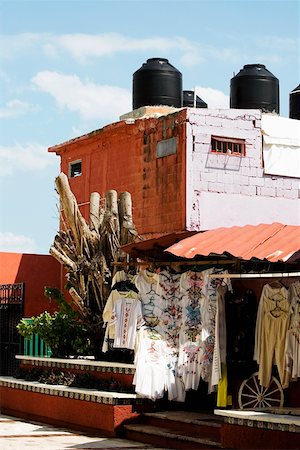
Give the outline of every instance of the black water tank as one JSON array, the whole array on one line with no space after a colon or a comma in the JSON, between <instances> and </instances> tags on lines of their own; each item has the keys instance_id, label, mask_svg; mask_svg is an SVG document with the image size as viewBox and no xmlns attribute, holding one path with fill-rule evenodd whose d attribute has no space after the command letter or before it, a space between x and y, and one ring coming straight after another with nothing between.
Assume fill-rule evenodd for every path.
<instances>
[{"instance_id":1,"label":"black water tank","mask_svg":"<svg viewBox=\"0 0 300 450\"><path fill-rule=\"evenodd\" d=\"M171 65L167 59L163 58L150 58L133 75L133 110L143 106L164 105L176 107L182 107L182 76L181 72Z\"/></svg>"},{"instance_id":2,"label":"black water tank","mask_svg":"<svg viewBox=\"0 0 300 450\"><path fill-rule=\"evenodd\" d=\"M291 91L289 97L289 117L292 119L296 119L300 120L300 83L296 88Z\"/></svg>"},{"instance_id":3,"label":"black water tank","mask_svg":"<svg viewBox=\"0 0 300 450\"><path fill-rule=\"evenodd\" d=\"M264 111L279 113L279 80L270 72L266 69L265 65L259 64L250 64L244 66L237 75L232 78L230 84L230 107L240 109L260 109Z\"/></svg>"},{"instance_id":4,"label":"black water tank","mask_svg":"<svg viewBox=\"0 0 300 450\"><path fill-rule=\"evenodd\" d=\"M196 95L196 105L195 102L195 98L194 91L190 90L184 90L183 93L183 107L190 107L203 108L207 108L208 106L200 97Z\"/></svg>"}]
</instances>

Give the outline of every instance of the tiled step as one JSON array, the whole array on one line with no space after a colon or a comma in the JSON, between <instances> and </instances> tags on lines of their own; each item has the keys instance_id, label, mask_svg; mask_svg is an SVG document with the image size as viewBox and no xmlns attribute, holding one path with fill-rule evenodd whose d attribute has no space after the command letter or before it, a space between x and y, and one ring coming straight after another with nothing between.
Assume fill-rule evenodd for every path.
<instances>
[{"instance_id":1,"label":"tiled step","mask_svg":"<svg viewBox=\"0 0 300 450\"><path fill-rule=\"evenodd\" d=\"M126 438L153 445L161 448L176 449L217 449L221 448L221 444L211 439L201 437L198 432L192 433L194 434L184 432L183 430L179 431L175 431L174 429L169 429L165 427L160 427L144 424L133 424L129 425L125 425L126 433Z\"/></svg>"}]
</instances>

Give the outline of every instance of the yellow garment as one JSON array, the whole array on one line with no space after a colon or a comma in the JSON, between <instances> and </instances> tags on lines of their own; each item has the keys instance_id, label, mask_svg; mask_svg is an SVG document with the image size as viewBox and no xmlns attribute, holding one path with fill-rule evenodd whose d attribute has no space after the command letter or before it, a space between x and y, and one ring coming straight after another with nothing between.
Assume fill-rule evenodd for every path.
<instances>
[{"instance_id":1,"label":"yellow garment","mask_svg":"<svg viewBox=\"0 0 300 450\"><path fill-rule=\"evenodd\" d=\"M286 335L289 324L289 302L287 296L287 290L285 287L277 288L273 288L268 284L264 286L260 300L256 328L255 358L259 365L258 377L261 385L268 388L272 374L272 367L274 359L277 366L281 384L284 384L285 348L285 343Z\"/></svg>"},{"instance_id":2,"label":"yellow garment","mask_svg":"<svg viewBox=\"0 0 300 450\"><path fill-rule=\"evenodd\" d=\"M232 398L228 393L228 383L227 370L227 366L226 364L222 364L222 374L221 379L218 384L217 399L217 407L227 407L228 405L232 405Z\"/></svg>"}]
</instances>

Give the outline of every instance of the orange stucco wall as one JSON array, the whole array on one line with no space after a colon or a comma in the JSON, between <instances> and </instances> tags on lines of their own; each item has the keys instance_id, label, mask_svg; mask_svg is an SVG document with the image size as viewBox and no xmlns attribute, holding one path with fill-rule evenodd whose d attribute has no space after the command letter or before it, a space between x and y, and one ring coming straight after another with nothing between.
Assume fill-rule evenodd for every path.
<instances>
[{"instance_id":1,"label":"orange stucco wall","mask_svg":"<svg viewBox=\"0 0 300 450\"><path fill-rule=\"evenodd\" d=\"M93 430L105 432L108 435L113 436L117 433L119 428L124 422L137 417L139 415L133 412L133 405L113 405L79 400L52 395L47 395L39 393L17 389L13 389L5 387L1 387L1 411L18 417L22 417L40 420L47 423L56 424L78 428L82 430Z\"/></svg>"},{"instance_id":2,"label":"orange stucco wall","mask_svg":"<svg viewBox=\"0 0 300 450\"><path fill-rule=\"evenodd\" d=\"M0 284L4 284L25 283L24 296L24 317L29 317L37 315L46 310L52 313L56 308L56 303L51 301L44 296L44 286L56 287L62 291L61 278L61 265L50 255L23 254L15 253L6 253L4 252L0 254Z\"/></svg>"},{"instance_id":3,"label":"orange stucco wall","mask_svg":"<svg viewBox=\"0 0 300 450\"><path fill-rule=\"evenodd\" d=\"M185 127L186 109L158 118L145 118L136 120L131 124L121 121L107 126L102 129L63 144L50 148L49 151L55 152L61 156L61 171L68 175L70 163L78 160L82 160L82 175L70 179L71 188L81 206L81 212L88 218L90 193L97 191L103 197L107 190L113 189L118 192L127 191L131 193L133 208L133 219L139 233L149 237L153 234L162 234L185 229L185 189L186 182L185 141L186 137ZM160 158L155 155L157 142L170 138L176 138L177 149L176 153Z\"/></svg>"}]
</instances>

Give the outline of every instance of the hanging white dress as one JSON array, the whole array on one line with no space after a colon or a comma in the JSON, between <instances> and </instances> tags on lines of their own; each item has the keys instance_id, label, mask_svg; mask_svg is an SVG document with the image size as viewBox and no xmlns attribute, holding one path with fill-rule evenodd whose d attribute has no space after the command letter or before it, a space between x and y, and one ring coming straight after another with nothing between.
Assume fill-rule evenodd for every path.
<instances>
[{"instance_id":1,"label":"hanging white dress","mask_svg":"<svg viewBox=\"0 0 300 450\"><path fill-rule=\"evenodd\" d=\"M136 351L135 360L136 368L133 383L135 386L135 392L143 397L155 400L163 397L166 388L167 380L166 376L167 372L166 357L166 343L157 332L148 329L142 328L139 332L138 346Z\"/></svg>"},{"instance_id":2,"label":"hanging white dress","mask_svg":"<svg viewBox=\"0 0 300 450\"><path fill-rule=\"evenodd\" d=\"M179 340L179 335L182 324L182 293L180 289L180 285L181 273L173 273L169 270L166 269L160 272L160 282L162 302L161 304L162 310L161 316L162 322L162 335L166 342L167 346L167 365L168 369L167 378L167 384L166 388L168 392L168 396L169 400L184 401L185 397L185 391L181 376L178 370Z\"/></svg>"},{"instance_id":3,"label":"hanging white dress","mask_svg":"<svg viewBox=\"0 0 300 450\"><path fill-rule=\"evenodd\" d=\"M202 346L201 336L202 326L202 316L203 304L205 300L204 293L204 276L203 272L196 272L188 271L181 274L180 286L182 297L182 323L179 335L179 348L178 371L182 378L185 390L193 389L198 390L201 374Z\"/></svg>"}]
</instances>

